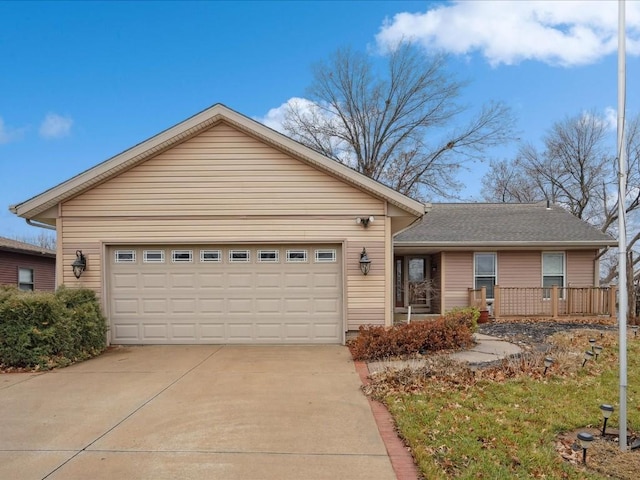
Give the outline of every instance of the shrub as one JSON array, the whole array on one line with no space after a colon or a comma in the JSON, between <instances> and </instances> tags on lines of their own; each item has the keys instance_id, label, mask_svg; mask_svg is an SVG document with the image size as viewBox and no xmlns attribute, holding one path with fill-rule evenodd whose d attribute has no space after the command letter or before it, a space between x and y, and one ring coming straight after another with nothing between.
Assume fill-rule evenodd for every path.
<instances>
[{"instance_id":1,"label":"shrub","mask_svg":"<svg viewBox=\"0 0 640 480\"><path fill-rule=\"evenodd\" d=\"M6 367L29 368L48 368L67 365L76 361L87 359L102 352L106 346L106 321L100 310L98 301L93 291L84 289L75 290L60 288L56 293L32 292L22 292L16 289L0 289L0 365Z\"/></svg>"},{"instance_id":2,"label":"shrub","mask_svg":"<svg viewBox=\"0 0 640 480\"><path fill-rule=\"evenodd\" d=\"M377 360L392 357L400 357L446 350L456 350L470 346L474 343L472 336L477 315L475 309L465 309L452 312L433 321L425 321L393 326L389 328L381 326L361 326L357 337L348 343L352 355L355 360Z\"/></svg>"}]
</instances>

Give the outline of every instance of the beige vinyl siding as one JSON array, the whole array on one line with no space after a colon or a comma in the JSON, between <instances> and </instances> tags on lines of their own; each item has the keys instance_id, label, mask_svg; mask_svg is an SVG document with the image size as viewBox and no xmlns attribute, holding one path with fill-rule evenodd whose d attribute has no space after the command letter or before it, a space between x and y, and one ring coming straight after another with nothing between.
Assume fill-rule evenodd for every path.
<instances>
[{"instance_id":1,"label":"beige vinyl siding","mask_svg":"<svg viewBox=\"0 0 640 480\"><path fill-rule=\"evenodd\" d=\"M384 214L383 203L337 179L333 179L326 174L248 136L223 124L215 127L157 156L105 183L65 203L64 216L99 216L218 215L332 215L357 212L368 215L380 215ZM104 205L109 204L109 212L104 212Z\"/></svg>"},{"instance_id":2,"label":"beige vinyl siding","mask_svg":"<svg viewBox=\"0 0 640 480\"><path fill-rule=\"evenodd\" d=\"M503 251L498 253L498 285L508 287L540 287L542 284L542 260L540 251Z\"/></svg>"},{"instance_id":3,"label":"beige vinyl siding","mask_svg":"<svg viewBox=\"0 0 640 480\"><path fill-rule=\"evenodd\" d=\"M345 245L345 305L348 329L357 329L361 323L383 324L387 316L385 307L386 281L384 244L387 233L384 202L225 125L221 124L62 204L59 231L64 242L63 263L72 264L77 248L87 254L87 271L77 281L69 268L64 267L62 282L72 286L82 285L102 293L105 274L101 257L106 245L138 244L293 243L321 242ZM364 277L358 268L361 248L365 246L372 262L371 273ZM376 220L366 229L355 223L355 216L374 215Z\"/></svg>"},{"instance_id":4,"label":"beige vinyl siding","mask_svg":"<svg viewBox=\"0 0 640 480\"><path fill-rule=\"evenodd\" d=\"M456 307L463 307L468 305L468 289L473 286L473 252L443 252L442 257L442 272L443 308L445 312Z\"/></svg>"},{"instance_id":5,"label":"beige vinyl siding","mask_svg":"<svg viewBox=\"0 0 640 480\"><path fill-rule=\"evenodd\" d=\"M521 288L542 286L542 252L535 250L530 251L504 251L498 252L498 285L505 287L517 287ZM468 302L468 289L473 287L474 283L473 274L473 252L443 252L442 259L444 282L443 286L444 296L444 309L449 310L455 307L466 306ZM565 252L567 286L593 286L595 250L570 250Z\"/></svg>"},{"instance_id":6,"label":"beige vinyl siding","mask_svg":"<svg viewBox=\"0 0 640 480\"><path fill-rule=\"evenodd\" d=\"M575 251L569 250L566 254L567 281L569 286L581 287L588 286L597 286L598 281L594 283L594 261L598 252L594 250L583 250Z\"/></svg>"}]
</instances>

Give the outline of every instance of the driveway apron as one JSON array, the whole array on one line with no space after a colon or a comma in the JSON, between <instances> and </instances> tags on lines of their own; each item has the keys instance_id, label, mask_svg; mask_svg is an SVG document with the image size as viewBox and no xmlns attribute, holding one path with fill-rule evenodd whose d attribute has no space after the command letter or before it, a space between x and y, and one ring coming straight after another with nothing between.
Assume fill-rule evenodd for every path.
<instances>
[{"instance_id":1,"label":"driveway apron","mask_svg":"<svg viewBox=\"0 0 640 480\"><path fill-rule=\"evenodd\" d=\"M359 390L360 382L347 348L341 346L149 346L116 348L98 358L68 368L40 374L0 374L0 478L25 479L242 479L394 479L395 475L366 398Z\"/></svg>"}]
</instances>

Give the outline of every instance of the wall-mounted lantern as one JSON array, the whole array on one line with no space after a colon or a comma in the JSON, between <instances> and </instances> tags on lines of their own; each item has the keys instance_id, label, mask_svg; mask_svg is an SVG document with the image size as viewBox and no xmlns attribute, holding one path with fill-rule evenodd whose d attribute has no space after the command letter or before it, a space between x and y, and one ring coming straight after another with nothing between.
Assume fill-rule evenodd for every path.
<instances>
[{"instance_id":1,"label":"wall-mounted lantern","mask_svg":"<svg viewBox=\"0 0 640 480\"><path fill-rule=\"evenodd\" d=\"M368 228L369 224L374 222L375 220L374 216L370 216L366 217L357 217L356 219L356 223L363 226L364 228Z\"/></svg>"},{"instance_id":2,"label":"wall-mounted lantern","mask_svg":"<svg viewBox=\"0 0 640 480\"><path fill-rule=\"evenodd\" d=\"M76 250L76 258L71 265L74 275L78 280L86 268L86 258L83 254L81 250Z\"/></svg>"},{"instance_id":3,"label":"wall-mounted lantern","mask_svg":"<svg viewBox=\"0 0 640 480\"><path fill-rule=\"evenodd\" d=\"M359 259L360 268L362 272L365 276L369 273L371 264L371 261L368 256L365 247L363 247L363 249L360 255L360 261Z\"/></svg>"}]
</instances>

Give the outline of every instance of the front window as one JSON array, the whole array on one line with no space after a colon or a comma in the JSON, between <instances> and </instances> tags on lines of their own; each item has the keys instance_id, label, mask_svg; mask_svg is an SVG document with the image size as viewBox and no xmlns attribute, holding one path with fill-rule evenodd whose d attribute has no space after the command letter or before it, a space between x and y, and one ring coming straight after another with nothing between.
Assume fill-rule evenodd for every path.
<instances>
[{"instance_id":1,"label":"front window","mask_svg":"<svg viewBox=\"0 0 640 480\"><path fill-rule=\"evenodd\" d=\"M560 298L563 298L564 293L562 289L565 285L565 258L564 253L542 253L542 285L544 293L544 298L547 299L551 297L551 287L556 286L561 287Z\"/></svg>"},{"instance_id":2,"label":"front window","mask_svg":"<svg viewBox=\"0 0 640 480\"><path fill-rule=\"evenodd\" d=\"M18 275L18 285L20 290L30 291L34 291L34 273L33 269L25 268L19 268Z\"/></svg>"},{"instance_id":3,"label":"front window","mask_svg":"<svg viewBox=\"0 0 640 480\"><path fill-rule=\"evenodd\" d=\"M486 296L489 300L494 298L494 287L497 283L497 257L496 253L476 253L474 256L474 288L477 289L484 287L486 288Z\"/></svg>"}]
</instances>

